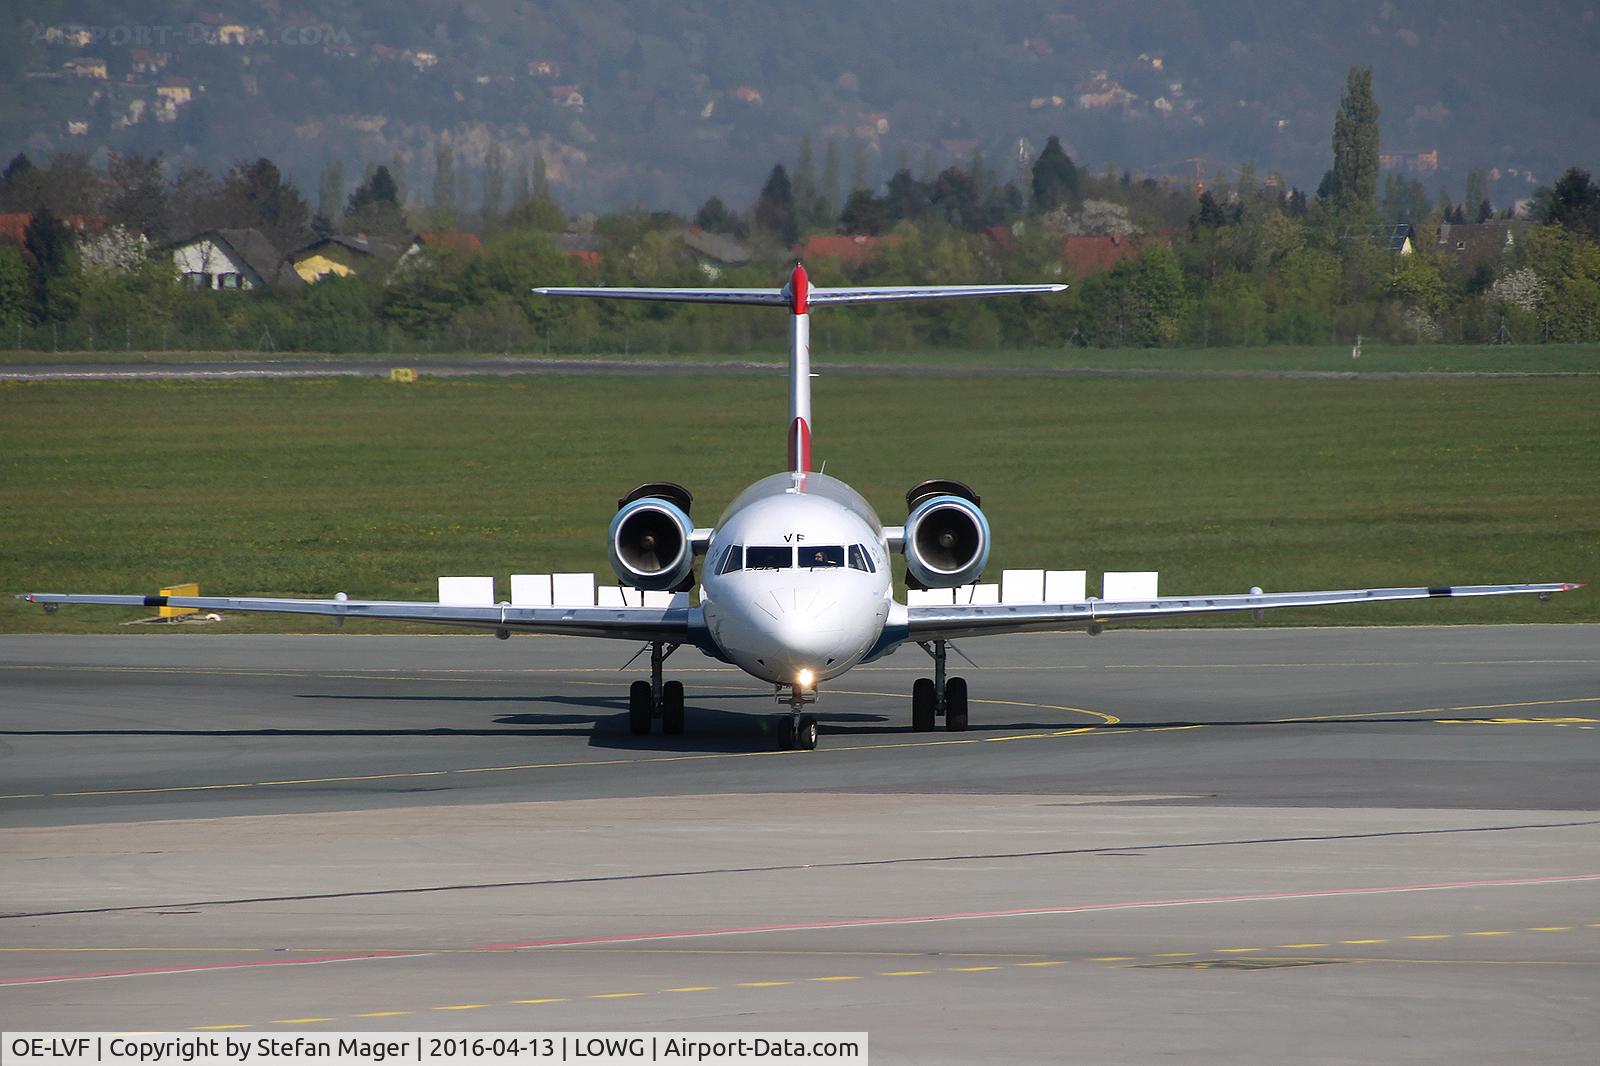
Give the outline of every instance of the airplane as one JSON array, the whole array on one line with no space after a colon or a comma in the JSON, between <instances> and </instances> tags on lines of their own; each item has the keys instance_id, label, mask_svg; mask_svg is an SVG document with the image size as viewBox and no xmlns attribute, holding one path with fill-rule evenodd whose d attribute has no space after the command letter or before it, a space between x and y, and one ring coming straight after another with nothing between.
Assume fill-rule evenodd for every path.
<instances>
[{"instance_id":1,"label":"airplane","mask_svg":"<svg viewBox=\"0 0 1600 1066\"><path fill-rule=\"evenodd\" d=\"M908 491L903 524L886 527L865 499L842 481L814 469L809 330L811 308L881 302L1052 294L1067 288L1057 284L812 288L804 264L796 263L782 289L553 287L532 290L546 296L715 303L786 308L789 314L789 409L786 468L751 484L730 503L715 527L696 527L690 518L694 496L683 486L666 481L643 484L621 497L607 534L608 557L621 585L644 591L687 592L695 587L694 566L701 559L699 605L662 607L467 605L428 602L296 599L29 593L17 597L52 611L65 604L195 608L206 611L245 611L396 620L493 629L503 640L513 631L643 641L650 652L650 677L632 682L629 698L629 731L648 735L657 719L664 734L682 734L686 726L683 683L664 679L664 662L686 645L772 685L778 702L789 707L776 724L780 747L810 751L818 745L819 721L808 712L823 684L911 643L932 658L932 676L916 679L910 692L913 731L968 729L968 682L947 674L947 652L955 639L1010 633L1085 629L1094 634L1113 622L1215 613L1423 599L1532 594L1544 599L1582 586L1567 582L1290 592L1171 596L1131 602L1100 601L909 606L896 600L890 555L903 555L908 588L949 589L976 583L991 555L991 529L976 491L955 479L925 480Z\"/></svg>"}]
</instances>

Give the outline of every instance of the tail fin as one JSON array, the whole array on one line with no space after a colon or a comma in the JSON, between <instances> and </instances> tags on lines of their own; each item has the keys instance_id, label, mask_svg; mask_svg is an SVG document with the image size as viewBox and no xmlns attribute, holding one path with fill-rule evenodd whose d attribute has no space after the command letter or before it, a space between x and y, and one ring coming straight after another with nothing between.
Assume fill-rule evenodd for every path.
<instances>
[{"instance_id":1,"label":"tail fin","mask_svg":"<svg viewBox=\"0 0 1600 1066\"><path fill-rule=\"evenodd\" d=\"M967 298L1003 295L1041 295L1065 291L1065 284L858 287L842 288L811 288L804 266L797 262L785 287L778 289L657 288L589 287L540 287L531 291L543 295L788 307L791 314L790 347L790 411L787 437L789 470L804 473L811 469L811 418L809 340L809 308L813 306Z\"/></svg>"}]
</instances>

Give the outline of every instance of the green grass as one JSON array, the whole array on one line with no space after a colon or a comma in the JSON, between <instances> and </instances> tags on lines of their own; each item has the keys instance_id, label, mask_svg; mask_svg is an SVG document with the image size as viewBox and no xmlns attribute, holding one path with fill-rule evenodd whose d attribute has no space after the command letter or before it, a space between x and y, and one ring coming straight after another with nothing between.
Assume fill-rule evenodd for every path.
<instances>
[{"instance_id":1,"label":"green grass","mask_svg":"<svg viewBox=\"0 0 1600 1066\"><path fill-rule=\"evenodd\" d=\"M431 598L439 574L508 573L606 569L603 534L618 494L642 480L678 479L697 494L696 520L708 525L740 486L782 465L785 392L781 377L431 379L413 386L361 380L0 384L0 591L138 592L195 579L206 593ZM1379 381L867 378L823 375L816 383L816 455L897 523L906 487L928 476L961 477L981 492L997 538L990 576L1006 567L1160 570L1166 594L1538 580L1594 580L1600 565L1600 381L1584 378ZM1600 621L1600 599L1591 588L1540 606L1529 599L1438 602L1277 613L1274 622L1330 624ZM49 615L9 599L0 605L0 631L105 632L149 612L80 607ZM326 631L319 622L233 616L221 631Z\"/></svg>"},{"instance_id":2,"label":"green grass","mask_svg":"<svg viewBox=\"0 0 1600 1066\"><path fill-rule=\"evenodd\" d=\"M855 364L900 366L1135 369L1250 371L1408 372L1548 374L1600 374L1600 345L1365 345L1360 360L1352 360L1349 345L1190 349L1116 349L1044 348L977 350L931 348L887 351L867 350L833 351L828 343L825 321L815 327L813 359L818 365ZM424 355L374 352L344 353L260 353L249 351L117 351L40 352L0 350L0 366L26 364L221 362L357 360L399 366L414 366L498 357L544 358L544 352L479 352ZM786 351L774 345L770 350L744 353L706 352L629 352L551 353L549 358L595 360L606 359L663 360L687 363L733 361L784 362ZM782 332L773 334L775 345L781 345Z\"/></svg>"}]
</instances>

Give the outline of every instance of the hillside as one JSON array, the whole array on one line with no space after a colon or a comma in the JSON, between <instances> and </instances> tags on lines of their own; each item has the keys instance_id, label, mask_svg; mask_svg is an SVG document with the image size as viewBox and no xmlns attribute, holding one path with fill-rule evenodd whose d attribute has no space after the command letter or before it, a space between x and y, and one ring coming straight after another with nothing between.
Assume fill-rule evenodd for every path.
<instances>
[{"instance_id":1,"label":"hillside","mask_svg":"<svg viewBox=\"0 0 1600 1066\"><path fill-rule=\"evenodd\" d=\"M819 174L831 141L838 185L880 182L899 166L942 165L980 149L1001 172L1014 165L1020 143L1037 150L1054 133L1082 165L1188 177L1200 157L1214 179L1244 163L1312 188L1328 164L1332 113L1348 66L1372 64L1389 162L1459 196L1469 166L1490 171L1490 196L1501 205L1523 198L1566 166L1600 164L1600 98L1591 83L1600 25L1588 4L1384 1L1378 3L1010 2L984 12L947 0L886 0L870 5L821 0L804 5L598 0L423 0L405 5L277 0L174 0L168 3L60 0L31 4L0 37L0 153L116 150L166 153L169 160L220 168L239 156L269 155L312 191L326 163L337 158L352 182L368 164L401 160L410 199L431 197L435 146L447 140L456 152L459 198L476 203L488 146L499 143L518 167L542 154L557 195L570 210L603 209L638 203L687 211L712 194L745 205L774 161L796 159L802 135L811 135Z\"/></svg>"}]
</instances>

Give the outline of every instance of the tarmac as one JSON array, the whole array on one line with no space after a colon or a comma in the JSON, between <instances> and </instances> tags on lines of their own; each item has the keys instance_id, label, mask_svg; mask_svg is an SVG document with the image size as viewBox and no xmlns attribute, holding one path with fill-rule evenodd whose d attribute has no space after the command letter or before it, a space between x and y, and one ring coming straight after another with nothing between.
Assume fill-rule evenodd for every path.
<instances>
[{"instance_id":1,"label":"tarmac","mask_svg":"<svg viewBox=\"0 0 1600 1066\"><path fill-rule=\"evenodd\" d=\"M971 731L911 733L908 692L929 661L913 647L824 687L818 751L776 751L770 689L685 649L667 667L688 689L688 733L634 738L625 727L629 646L564 638L146 635L0 638L0 1018L5 1030L321 1030L866 1031L874 1062L1594 1062L1600 1028L1600 627L1531 626L1147 631L970 640Z\"/></svg>"}]
</instances>

